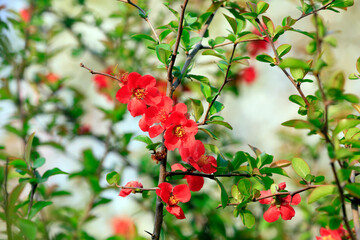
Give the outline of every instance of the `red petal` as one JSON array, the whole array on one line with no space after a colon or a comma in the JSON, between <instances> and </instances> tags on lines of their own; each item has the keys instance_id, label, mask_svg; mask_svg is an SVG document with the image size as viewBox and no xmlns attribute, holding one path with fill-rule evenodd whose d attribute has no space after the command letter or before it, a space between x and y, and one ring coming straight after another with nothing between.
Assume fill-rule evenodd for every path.
<instances>
[{"instance_id":1,"label":"red petal","mask_svg":"<svg viewBox=\"0 0 360 240\"><path fill-rule=\"evenodd\" d=\"M124 197L128 196L132 191L132 189L121 189L120 194L119 192L119 196Z\"/></svg>"},{"instance_id":2,"label":"red petal","mask_svg":"<svg viewBox=\"0 0 360 240\"><path fill-rule=\"evenodd\" d=\"M156 83L156 79L153 76L149 75L145 75L141 77L138 84L140 85L138 86L142 88L151 87L155 87Z\"/></svg>"},{"instance_id":3,"label":"red petal","mask_svg":"<svg viewBox=\"0 0 360 240\"><path fill-rule=\"evenodd\" d=\"M180 184L180 185L175 186L173 190L173 194L178 201L183 202L188 202L190 200L191 196L190 190L188 186L189 185L184 184Z\"/></svg>"},{"instance_id":4,"label":"red petal","mask_svg":"<svg viewBox=\"0 0 360 240\"><path fill-rule=\"evenodd\" d=\"M274 198L270 197L268 198L267 198L259 200L259 203L262 204L271 204L271 203L273 199ZM260 191L261 195L260 194L260 198L263 197L271 195L271 190L268 190L264 191Z\"/></svg>"},{"instance_id":5,"label":"red petal","mask_svg":"<svg viewBox=\"0 0 360 240\"><path fill-rule=\"evenodd\" d=\"M280 208L280 212L281 216L284 220L288 220L292 219L295 215L295 211L291 206L287 205L281 205Z\"/></svg>"},{"instance_id":6,"label":"red petal","mask_svg":"<svg viewBox=\"0 0 360 240\"><path fill-rule=\"evenodd\" d=\"M139 73L133 72L129 74L127 78L127 83L129 90L131 90L135 88L137 88L138 84L138 80L139 82L142 76Z\"/></svg>"},{"instance_id":7,"label":"red petal","mask_svg":"<svg viewBox=\"0 0 360 240\"><path fill-rule=\"evenodd\" d=\"M289 204L294 205L298 205L301 201L301 196L299 194L295 194L292 198L291 203Z\"/></svg>"},{"instance_id":8,"label":"red petal","mask_svg":"<svg viewBox=\"0 0 360 240\"><path fill-rule=\"evenodd\" d=\"M184 219L186 218L182 209L177 205L173 206L169 206L169 204L166 208L167 211L172 214L176 216L177 219Z\"/></svg>"},{"instance_id":9,"label":"red petal","mask_svg":"<svg viewBox=\"0 0 360 240\"><path fill-rule=\"evenodd\" d=\"M160 103L161 99L162 96L160 94L157 88L153 87L146 90L146 94L144 98L144 102L148 105L153 106Z\"/></svg>"},{"instance_id":10,"label":"red petal","mask_svg":"<svg viewBox=\"0 0 360 240\"><path fill-rule=\"evenodd\" d=\"M127 86L125 86L123 87L117 91L116 95L116 99L120 102L123 103L128 103L131 97L132 93L128 90Z\"/></svg>"},{"instance_id":11,"label":"red petal","mask_svg":"<svg viewBox=\"0 0 360 240\"><path fill-rule=\"evenodd\" d=\"M174 106L174 111L175 111L185 114L187 113L187 106L183 103L179 103Z\"/></svg>"},{"instance_id":12,"label":"red petal","mask_svg":"<svg viewBox=\"0 0 360 240\"><path fill-rule=\"evenodd\" d=\"M140 120L139 123L139 127L142 131L146 132L149 131L149 124L148 126L147 121L145 115L145 113Z\"/></svg>"},{"instance_id":13,"label":"red petal","mask_svg":"<svg viewBox=\"0 0 360 240\"><path fill-rule=\"evenodd\" d=\"M278 219L280 215L280 211L275 205L271 205L267 211L265 212L263 216L265 221L270 222L270 223L275 221L278 220Z\"/></svg>"},{"instance_id":14,"label":"red petal","mask_svg":"<svg viewBox=\"0 0 360 240\"><path fill-rule=\"evenodd\" d=\"M283 183L278 184L279 190L284 190L286 187L286 182L281 182Z\"/></svg>"},{"instance_id":15,"label":"red petal","mask_svg":"<svg viewBox=\"0 0 360 240\"><path fill-rule=\"evenodd\" d=\"M185 177L187 180L189 187L190 191L200 191L204 184L204 178L199 176L195 176L187 175L189 176L185 176Z\"/></svg>"},{"instance_id":16,"label":"red petal","mask_svg":"<svg viewBox=\"0 0 360 240\"><path fill-rule=\"evenodd\" d=\"M168 201L170 197L172 190L172 185L170 183L164 182L160 184L159 183L158 187L161 188L156 190L156 194L161 198L163 202L168 203Z\"/></svg>"},{"instance_id":17,"label":"red petal","mask_svg":"<svg viewBox=\"0 0 360 240\"><path fill-rule=\"evenodd\" d=\"M174 164L171 166L171 171L175 171L179 170L183 171L187 171L187 169L180 164L178 163Z\"/></svg>"},{"instance_id":18,"label":"red petal","mask_svg":"<svg viewBox=\"0 0 360 240\"><path fill-rule=\"evenodd\" d=\"M134 98L130 100L127 107L131 115L134 117L144 114L145 110L146 110L146 106L143 101L141 101L135 98Z\"/></svg>"},{"instance_id":19,"label":"red petal","mask_svg":"<svg viewBox=\"0 0 360 240\"><path fill-rule=\"evenodd\" d=\"M164 128L160 125L156 125L152 127L149 130L149 134L150 138L154 138L161 134L164 130Z\"/></svg>"}]
</instances>

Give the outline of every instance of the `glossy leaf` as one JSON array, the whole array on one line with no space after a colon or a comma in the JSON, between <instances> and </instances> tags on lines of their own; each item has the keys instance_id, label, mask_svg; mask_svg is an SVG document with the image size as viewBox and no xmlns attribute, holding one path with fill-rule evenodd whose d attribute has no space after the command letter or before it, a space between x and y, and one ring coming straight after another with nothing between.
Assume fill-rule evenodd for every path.
<instances>
[{"instance_id":1,"label":"glossy leaf","mask_svg":"<svg viewBox=\"0 0 360 240\"><path fill-rule=\"evenodd\" d=\"M287 160L280 160L273 162L270 166L270 168L281 168L286 167L291 165L291 161Z\"/></svg>"},{"instance_id":2,"label":"glossy leaf","mask_svg":"<svg viewBox=\"0 0 360 240\"><path fill-rule=\"evenodd\" d=\"M258 55L256 56L256 60L257 60L261 62L271 63L275 63L274 59L270 56L266 54L260 54L262 55Z\"/></svg>"},{"instance_id":3,"label":"glossy leaf","mask_svg":"<svg viewBox=\"0 0 360 240\"><path fill-rule=\"evenodd\" d=\"M300 68L305 70L309 70L310 68L307 62L304 61L300 59L292 58L285 58L287 59L283 59L279 65L279 67L284 68Z\"/></svg>"},{"instance_id":4,"label":"glossy leaf","mask_svg":"<svg viewBox=\"0 0 360 240\"><path fill-rule=\"evenodd\" d=\"M271 19L265 16L262 16L263 21L270 36L271 37L273 37L274 36L274 32L275 28L273 23Z\"/></svg>"},{"instance_id":5,"label":"glossy leaf","mask_svg":"<svg viewBox=\"0 0 360 240\"><path fill-rule=\"evenodd\" d=\"M221 182L216 178L215 179L219 186L221 190L221 200L222 208L225 208L227 206L228 200L228 195L226 191L226 190Z\"/></svg>"},{"instance_id":6,"label":"glossy leaf","mask_svg":"<svg viewBox=\"0 0 360 240\"><path fill-rule=\"evenodd\" d=\"M329 186L323 186L315 188L311 193L308 198L308 203L310 204L315 202L322 198L336 193L336 187L332 185L327 185Z\"/></svg>"},{"instance_id":7,"label":"glossy leaf","mask_svg":"<svg viewBox=\"0 0 360 240\"><path fill-rule=\"evenodd\" d=\"M288 121L287 121L281 124L281 125L289 127L293 127L297 129L308 129L312 130L316 128L309 122L304 120L290 120Z\"/></svg>"},{"instance_id":8,"label":"glossy leaf","mask_svg":"<svg viewBox=\"0 0 360 240\"><path fill-rule=\"evenodd\" d=\"M106 180L110 185L119 184L121 177L119 173L115 171L113 171L109 173L106 176Z\"/></svg>"},{"instance_id":9,"label":"glossy leaf","mask_svg":"<svg viewBox=\"0 0 360 240\"><path fill-rule=\"evenodd\" d=\"M236 39L235 43L245 42L247 41L260 40L264 39L262 37L253 33L249 33L242 35Z\"/></svg>"},{"instance_id":10,"label":"glossy leaf","mask_svg":"<svg viewBox=\"0 0 360 240\"><path fill-rule=\"evenodd\" d=\"M37 225L36 223L31 221L27 219L19 219L19 223L18 221L20 232L21 234L26 237L26 239L30 240L34 240L36 239L37 231Z\"/></svg>"},{"instance_id":11,"label":"glossy leaf","mask_svg":"<svg viewBox=\"0 0 360 240\"><path fill-rule=\"evenodd\" d=\"M250 211L246 209L241 209L239 212L239 214L241 218L244 225L248 228L252 228L254 226L255 222L255 218L251 211Z\"/></svg>"},{"instance_id":12,"label":"glossy leaf","mask_svg":"<svg viewBox=\"0 0 360 240\"><path fill-rule=\"evenodd\" d=\"M286 54L291 50L291 45L287 44L283 44L279 46L276 50L276 51L280 58L284 56Z\"/></svg>"},{"instance_id":13,"label":"glossy leaf","mask_svg":"<svg viewBox=\"0 0 360 240\"><path fill-rule=\"evenodd\" d=\"M349 183L345 185L345 190L346 190L353 196L359 199L360 199L360 183Z\"/></svg>"},{"instance_id":14,"label":"glossy leaf","mask_svg":"<svg viewBox=\"0 0 360 240\"><path fill-rule=\"evenodd\" d=\"M229 123L222 121L207 121L208 124L214 124L221 125L231 130L233 129L231 125Z\"/></svg>"},{"instance_id":15,"label":"glossy leaf","mask_svg":"<svg viewBox=\"0 0 360 240\"><path fill-rule=\"evenodd\" d=\"M46 160L44 159L46 158L41 157L39 158L38 158L34 161L33 168L38 168L44 165Z\"/></svg>"},{"instance_id":16,"label":"glossy leaf","mask_svg":"<svg viewBox=\"0 0 360 240\"><path fill-rule=\"evenodd\" d=\"M299 105L303 107L306 107L306 104L303 98L300 97L302 96L296 95L291 95L289 98L290 101Z\"/></svg>"},{"instance_id":17,"label":"glossy leaf","mask_svg":"<svg viewBox=\"0 0 360 240\"><path fill-rule=\"evenodd\" d=\"M139 135L135 137L134 136L133 140L139 141L144 143L148 145L151 144L153 144L152 140L147 136L143 135Z\"/></svg>"},{"instance_id":18,"label":"glossy leaf","mask_svg":"<svg viewBox=\"0 0 360 240\"><path fill-rule=\"evenodd\" d=\"M32 144L35 134L35 132L33 132L29 137L26 144L25 149L25 161L27 164L29 168L31 166L30 161L30 157Z\"/></svg>"},{"instance_id":19,"label":"glossy leaf","mask_svg":"<svg viewBox=\"0 0 360 240\"><path fill-rule=\"evenodd\" d=\"M235 19L231 17L224 14L223 14L230 25L232 29L234 34L237 34L237 23Z\"/></svg>"},{"instance_id":20,"label":"glossy leaf","mask_svg":"<svg viewBox=\"0 0 360 240\"><path fill-rule=\"evenodd\" d=\"M204 109L201 101L197 99L190 98L193 110L194 110L195 120L198 122L201 117L204 111Z\"/></svg>"},{"instance_id":21,"label":"glossy leaf","mask_svg":"<svg viewBox=\"0 0 360 240\"><path fill-rule=\"evenodd\" d=\"M341 119L334 130L334 134L336 134L336 135L342 131L347 129L352 128L360 124L360 120L358 119Z\"/></svg>"},{"instance_id":22,"label":"glossy leaf","mask_svg":"<svg viewBox=\"0 0 360 240\"><path fill-rule=\"evenodd\" d=\"M257 3L256 8L256 13L259 15L265 12L267 12L265 11L269 8L269 4L263 1L261 1Z\"/></svg>"},{"instance_id":23,"label":"glossy leaf","mask_svg":"<svg viewBox=\"0 0 360 240\"><path fill-rule=\"evenodd\" d=\"M156 40L148 35L144 34L137 34L130 36L135 39L142 40L142 39L146 40L150 40L151 41L156 42Z\"/></svg>"},{"instance_id":24,"label":"glossy leaf","mask_svg":"<svg viewBox=\"0 0 360 240\"><path fill-rule=\"evenodd\" d=\"M31 219L40 211L45 207L50 205L54 202L48 201L39 201L35 203L32 207L30 211L29 218L30 219Z\"/></svg>"},{"instance_id":25,"label":"glossy leaf","mask_svg":"<svg viewBox=\"0 0 360 240\"><path fill-rule=\"evenodd\" d=\"M301 178L305 179L308 174L312 174L311 173L309 165L302 159L300 158L293 158L292 161L292 166L294 170Z\"/></svg>"}]
</instances>

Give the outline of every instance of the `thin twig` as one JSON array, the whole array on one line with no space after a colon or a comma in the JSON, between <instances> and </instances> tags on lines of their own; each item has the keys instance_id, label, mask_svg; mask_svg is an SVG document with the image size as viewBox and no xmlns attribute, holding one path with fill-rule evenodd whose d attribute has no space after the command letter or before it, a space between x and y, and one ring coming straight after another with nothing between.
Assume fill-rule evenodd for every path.
<instances>
[{"instance_id":1,"label":"thin twig","mask_svg":"<svg viewBox=\"0 0 360 240\"><path fill-rule=\"evenodd\" d=\"M98 72L94 71L91 69L87 67L82 63L80 63L80 66L86 69L92 74L102 75L108 77L109 77L118 81L119 82L121 82L121 80L114 76L109 74Z\"/></svg>"},{"instance_id":2,"label":"thin twig","mask_svg":"<svg viewBox=\"0 0 360 240\"><path fill-rule=\"evenodd\" d=\"M122 189L130 189L142 191L155 191L159 188L148 188L134 187L130 187L115 185L118 187Z\"/></svg>"},{"instance_id":3,"label":"thin twig","mask_svg":"<svg viewBox=\"0 0 360 240\"><path fill-rule=\"evenodd\" d=\"M158 36L155 30L155 29L147 15L147 13L140 7L134 3L130 0L122 1L123 0L119 0L117 1L121 1L129 4L133 6L139 10L142 14L144 16L141 16L149 25L158 43L160 43L159 37Z\"/></svg>"},{"instance_id":4,"label":"thin twig","mask_svg":"<svg viewBox=\"0 0 360 240\"><path fill-rule=\"evenodd\" d=\"M292 77L285 69L281 68L280 68L287 77L295 87L304 101L307 107L309 107L310 103L309 103L301 89L301 85L296 83L296 82ZM269 40L269 42L274 53L276 60L275 65L279 66L280 62L280 59L275 47L273 40L269 35L263 26L260 22L259 19L256 19L256 21L259 25L264 34L266 35Z\"/></svg>"},{"instance_id":5,"label":"thin twig","mask_svg":"<svg viewBox=\"0 0 360 240\"><path fill-rule=\"evenodd\" d=\"M209 174L194 172L169 172L168 171L167 176L176 176L180 175L192 176L196 176L208 178L214 180L215 178L222 177L232 177L236 176L251 177L251 175L250 174L242 173L237 173L219 174L220 175Z\"/></svg>"},{"instance_id":6,"label":"thin twig","mask_svg":"<svg viewBox=\"0 0 360 240\"><path fill-rule=\"evenodd\" d=\"M303 18L316 13L319 11L324 10L325 10L336 0L332 0L332 1L318 9L316 9L306 14L303 13L300 17L295 20L298 21Z\"/></svg>"}]
</instances>

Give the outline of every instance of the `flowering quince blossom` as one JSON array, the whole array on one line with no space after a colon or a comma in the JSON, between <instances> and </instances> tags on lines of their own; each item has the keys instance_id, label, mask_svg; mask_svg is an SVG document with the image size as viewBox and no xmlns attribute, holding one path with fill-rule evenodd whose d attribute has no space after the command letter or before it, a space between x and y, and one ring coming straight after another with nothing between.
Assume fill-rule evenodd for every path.
<instances>
[{"instance_id":1,"label":"flowering quince blossom","mask_svg":"<svg viewBox=\"0 0 360 240\"><path fill-rule=\"evenodd\" d=\"M29 23L31 18L30 11L29 9L22 9L21 11L20 9L20 13L19 11L21 17L24 22Z\"/></svg>"},{"instance_id":2,"label":"flowering quince blossom","mask_svg":"<svg viewBox=\"0 0 360 240\"><path fill-rule=\"evenodd\" d=\"M184 178L186 179L189 186L190 191L200 191L204 184L204 178L199 176L197 176L185 175ZM185 172L188 170L180 164L178 163L171 165L171 171L175 171L179 170Z\"/></svg>"},{"instance_id":3,"label":"flowering quince blossom","mask_svg":"<svg viewBox=\"0 0 360 240\"><path fill-rule=\"evenodd\" d=\"M156 194L167 204L166 209L169 213L173 214L176 218L181 219L182 219L186 218L183 211L180 206L178 206L179 201L184 203L189 201L191 197L190 189L189 189L188 185L184 184L182 184L178 185L173 188L171 184L166 182L164 182L158 185L159 189L156 190Z\"/></svg>"},{"instance_id":4,"label":"flowering quince blossom","mask_svg":"<svg viewBox=\"0 0 360 240\"><path fill-rule=\"evenodd\" d=\"M60 77L57 75L53 73L49 73L46 75L46 79L51 83L55 83L59 81Z\"/></svg>"},{"instance_id":5,"label":"flowering quince blossom","mask_svg":"<svg viewBox=\"0 0 360 240\"><path fill-rule=\"evenodd\" d=\"M250 84L254 82L256 78L256 72L254 67L247 67L249 68L245 68L241 71L240 75L242 76L240 76L242 80L244 80L245 83Z\"/></svg>"},{"instance_id":6,"label":"flowering quince blossom","mask_svg":"<svg viewBox=\"0 0 360 240\"><path fill-rule=\"evenodd\" d=\"M195 140L195 136L198 130L196 122L187 118L186 115L181 112L176 111L171 113L171 114L167 120L164 125L165 129L164 138L165 139L164 143L167 149L172 151L180 147L190 147Z\"/></svg>"},{"instance_id":7,"label":"flowering quince blossom","mask_svg":"<svg viewBox=\"0 0 360 240\"><path fill-rule=\"evenodd\" d=\"M348 235L346 230L343 227L343 225L340 225L339 229L333 230L326 228L321 228L320 231L320 235L322 236L316 236L316 240L340 240L349 238L351 236L345 236Z\"/></svg>"},{"instance_id":8,"label":"flowering quince blossom","mask_svg":"<svg viewBox=\"0 0 360 240\"><path fill-rule=\"evenodd\" d=\"M94 81L97 88L99 90L108 88L110 84L109 83L108 77L105 77L107 76L97 74L93 77L93 81ZM108 67L105 71L106 74L111 74L112 72L112 68L110 67Z\"/></svg>"},{"instance_id":9,"label":"flowering quince blossom","mask_svg":"<svg viewBox=\"0 0 360 240\"><path fill-rule=\"evenodd\" d=\"M148 106L152 106L158 104L161 100L161 96L159 92L155 86L156 84L156 79L150 75L146 75L142 76L139 73L133 72L128 75L126 83L123 83L123 85L118 91L116 95L117 100L124 104L128 104L127 108L132 116L135 117L144 114Z\"/></svg>"},{"instance_id":10,"label":"flowering quince blossom","mask_svg":"<svg viewBox=\"0 0 360 240\"><path fill-rule=\"evenodd\" d=\"M134 239L136 235L136 227L134 221L130 218L126 216L122 216L120 217L116 217L112 219L112 226L114 235L123 237L127 240Z\"/></svg>"},{"instance_id":11,"label":"flowering quince blossom","mask_svg":"<svg viewBox=\"0 0 360 240\"><path fill-rule=\"evenodd\" d=\"M125 186L126 187L134 187L143 188L143 186L140 182L136 181L132 181L128 182ZM119 196L124 197L128 196L131 192L135 193L135 189L121 189L120 194L119 192Z\"/></svg>"},{"instance_id":12,"label":"flowering quince blossom","mask_svg":"<svg viewBox=\"0 0 360 240\"><path fill-rule=\"evenodd\" d=\"M179 103L173 106L173 100L166 96L162 96L160 103L155 106L152 106L146 109L145 113L139 123L140 128L144 131L148 131L151 138L155 137L162 133L165 129L164 126L166 121L172 112L175 111L185 114L187 113L187 106L183 103ZM151 126L155 123L160 123L157 125Z\"/></svg>"},{"instance_id":13,"label":"flowering quince blossom","mask_svg":"<svg viewBox=\"0 0 360 240\"><path fill-rule=\"evenodd\" d=\"M299 194L295 194L292 198L290 195L285 196L287 197L276 196L275 199L271 197L259 200L259 203L264 204L271 204L271 205L267 211L263 214L264 219L268 222L273 222L277 220L281 214L282 219L286 220L290 220L295 216L295 212L294 209L289 205L297 205L301 202L301 198ZM260 198L272 195L271 190L266 190L268 191L261 191L261 195ZM287 187L285 182L278 184L279 190L283 190Z\"/></svg>"},{"instance_id":14,"label":"flowering quince blossom","mask_svg":"<svg viewBox=\"0 0 360 240\"><path fill-rule=\"evenodd\" d=\"M269 43L267 36L266 38L265 36L264 40L260 40L250 41L247 46L250 56L255 57L260 51L264 51L267 50ZM252 32L257 35L262 36L260 32L256 29L255 28Z\"/></svg>"},{"instance_id":15,"label":"flowering quince blossom","mask_svg":"<svg viewBox=\"0 0 360 240\"><path fill-rule=\"evenodd\" d=\"M188 163L193 166L196 170L209 174L216 172L217 168L217 162L215 158L211 156L205 155L205 148L203 144L200 140L196 140L190 147L186 148L183 147L179 149L179 151L183 161Z\"/></svg>"}]
</instances>

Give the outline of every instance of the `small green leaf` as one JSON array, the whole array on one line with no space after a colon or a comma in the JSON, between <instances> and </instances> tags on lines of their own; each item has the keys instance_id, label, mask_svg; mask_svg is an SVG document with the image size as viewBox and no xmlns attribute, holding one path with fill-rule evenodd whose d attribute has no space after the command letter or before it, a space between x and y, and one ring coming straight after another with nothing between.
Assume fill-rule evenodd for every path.
<instances>
[{"instance_id":1,"label":"small green leaf","mask_svg":"<svg viewBox=\"0 0 360 240\"><path fill-rule=\"evenodd\" d=\"M291 120L287 121L281 124L281 125L289 127L293 127L297 129L307 129L314 130L315 128L310 122L303 120Z\"/></svg>"},{"instance_id":2,"label":"small green leaf","mask_svg":"<svg viewBox=\"0 0 360 240\"><path fill-rule=\"evenodd\" d=\"M198 121L201 117L203 113L204 109L201 101L197 99L190 98L192 105L193 111L194 109L195 120Z\"/></svg>"},{"instance_id":3,"label":"small green leaf","mask_svg":"<svg viewBox=\"0 0 360 240\"><path fill-rule=\"evenodd\" d=\"M241 196L240 195L239 189L238 189L237 185L233 185L231 189L231 196L234 198L238 201L239 201Z\"/></svg>"},{"instance_id":4,"label":"small green leaf","mask_svg":"<svg viewBox=\"0 0 360 240\"><path fill-rule=\"evenodd\" d=\"M305 71L303 69L299 68L290 68L290 72L295 79L299 81L299 79L303 79L305 76Z\"/></svg>"},{"instance_id":5,"label":"small green leaf","mask_svg":"<svg viewBox=\"0 0 360 240\"><path fill-rule=\"evenodd\" d=\"M297 95L291 95L289 98L290 101L295 103L303 107L306 107L305 101L299 96Z\"/></svg>"},{"instance_id":6,"label":"small green leaf","mask_svg":"<svg viewBox=\"0 0 360 240\"><path fill-rule=\"evenodd\" d=\"M286 54L290 51L292 46L288 44L283 44L279 46L276 50L276 51L280 58Z\"/></svg>"},{"instance_id":7,"label":"small green leaf","mask_svg":"<svg viewBox=\"0 0 360 240\"><path fill-rule=\"evenodd\" d=\"M119 184L121 177L119 173L115 171L113 171L109 173L106 176L106 181L107 181L109 185Z\"/></svg>"},{"instance_id":8,"label":"small green leaf","mask_svg":"<svg viewBox=\"0 0 360 240\"><path fill-rule=\"evenodd\" d=\"M60 174L69 174L63 171L58 168L54 168L49 170L48 170L43 174L42 178L45 182L50 176L52 176Z\"/></svg>"},{"instance_id":9,"label":"small green leaf","mask_svg":"<svg viewBox=\"0 0 360 240\"><path fill-rule=\"evenodd\" d=\"M252 192L252 185L249 179L248 178L245 178L241 179L238 183L238 188L240 192L240 194L245 196L247 198L251 196Z\"/></svg>"},{"instance_id":10,"label":"small green leaf","mask_svg":"<svg viewBox=\"0 0 360 240\"><path fill-rule=\"evenodd\" d=\"M341 131L357 126L359 123L360 125L360 120L358 119L341 119L334 130L334 134L338 135Z\"/></svg>"},{"instance_id":11,"label":"small green leaf","mask_svg":"<svg viewBox=\"0 0 360 240\"><path fill-rule=\"evenodd\" d=\"M44 159L46 158L41 157L39 158L38 158L34 161L33 168L38 168L44 165L46 160Z\"/></svg>"},{"instance_id":12,"label":"small green leaf","mask_svg":"<svg viewBox=\"0 0 360 240\"><path fill-rule=\"evenodd\" d=\"M251 211L250 211L246 209L241 209L239 212L241 218L244 225L248 228L252 228L254 226L255 222L255 218Z\"/></svg>"},{"instance_id":13,"label":"small green leaf","mask_svg":"<svg viewBox=\"0 0 360 240\"><path fill-rule=\"evenodd\" d=\"M39 201L35 203L32 207L30 211L29 218L30 219L31 219L40 211L45 207L50 205L54 202L48 201Z\"/></svg>"},{"instance_id":14,"label":"small green leaf","mask_svg":"<svg viewBox=\"0 0 360 240\"><path fill-rule=\"evenodd\" d=\"M271 38L272 37L274 36L274 30L275 28L273 23L271 19L265 16L262 16L263 21L266 26L266 30L267 30Z\"/></svg>"},{"instance_id":15,"label":"small green leaf","mask_svg":"<svg viewBox=\"0 0 360 240\"><path fill-rule=\"evenodd\" d=\"M201 128L199 128L197 129L202 131L212 138L212 139L217 140L218 138L216 135L207 129Z\"/></svg>"},{"instance_id":16,"label":"small green leaf","mask_svg":"<svg viewBox=\"0 0 360 240\"><path fill-rule=\"evenodd\" d=\"M331 7L335 7L344 9L346 8L354 5L354 0L336 0L329 6Z\"/></svg>"},{"instance_id":17,"label":"small green leaf","mask_svg":"<svg viewBox=\"0 0 360 240\"><path fill-rule=\"evenodd\" d=\"M263 1L261 1L257 3L256 8L256 13L259 15L265 12L267 12L265 11L269 8L269 4Z\"/></svg>"},{"instance_id":18,"label":"small green leaf","mask_svg":"<svg viewBox=\"0 0 360 240\"><path fill-rule=\"evenodd\" d=\"M302 159L300 158L293 158L292 161L292 166L294 170L301 178L305 179L308 174L312 174L311 173L309 165Z\"/></svg>"},{"instance_id":19,"label":"small green leaf","mask_svg":"<svg viewBox=\"0 0 360 240\"><path fill-rule=\"evenodd\" d=\"M151 144L153 144L152 140L147 136L143 135L139 135L133 138L133 139L138 141L143 142L148 145Z\"/></svg>"},{"instance_id":20,"label":"small green leaf","mask_svg":"<svg viewBox=\"0 0 360 240\"><path fill-rule=\"evenodd\" d=\"M35 134L35 132L33 132L29 137L26 144L25 149L25 160L29 168L31 166L30 161L30 157L32 144Z\"/></svg>"},{"instance_id":21,"label":"small green leaf","mask_svg":"<svg viewBox=\"0 0 360 240\"><path fill-rule=\"evenodd\" d=\"M224 55L220 54L213 50L206 50L202 52L202 55L209 55L214 56L220 58L225 61L227 61L226 57Z\"/></svg>"},{"instance_id":22,"label":"small green leaf","mask_svg":"<svg viewBox=\"0 0 360 240\"><path fill-rule=\"evenodd\" d=\"M310 204L315 202L321 198L328 196L332 194L336 193L336 187L332 185L327 185L329 186L323 186L315 188L309 196L308 199L308 203Z\"/></svg>"},{"instance_id":23,"label":"small green leaf","mask_svg":"<svg viewBox=\"0 0 360 240\"><path fill-rule=\"evenodd\" d=\"M222 208L225 208L227 206L228 200L228 195L226 191L226 190L221 182L216 178L215 179L219 186L221 190L221 198Z\"/></svg>"},{"instance_id":24,"label":"small green leaf","mask_svg":"<svg viewBox=\"0 0 360 240\"><path fill-rule=\"evenodd\" d=\"M357 60L356 64L356 68L359 73L360 73L360 56Z\"/></svg>"},{"instance_id":25,"label":"small green leaf","mask_svg":"<svg viewBox=\"0 0 360 240\"><path fill-rule=\"evenodd\" d=\"M37 229L37 225L36 223L31 221L27 219L19 219L19 220L18 224L20 229L20 233L25 237L30 240L34 240L36 239Z\"/></svg>"},{"instance_id":26,"label":"small green leaf","mask_svg":"<svg viewBox=\"0 0 360 240\"><path fill-rule=\"evenodd\" d=\"M270 56L266 54L260 54L262 55L258 55L256 56L256 60L257 60L261 62L271 63L275 63L274 59Z\"/></svg>"},{"instance_id":27,"label":"small green leaf","mask_svg":"<svg viewBox=\"0 0 360 240\"><path fill-rule=\"evenodd\" d=\"M245 42L247 41L260 40L264 39L262 37L256 34L252 33L248 33L242 32L244 33L238 35L241 35L236 39L235 43Z\"/></svg>"},{"instance_id":28,"label":"small green leaf","mask_svg":"<svg viewBox=\"0 0 360 240\"><path fill-rule=\"evenodd\" d=\"M293 58L285 58L287 59L283 59L279 65L279 67L284 68L300 68L305 70L309 70L310 68L307 62L304 61L299 59Z\"/></svg>"},{"instance_id":29,"label":"small green leaf","mask_svg":"<svg viewBox=\"0 0 360 240\"><path fill-rule=\"evenodd\" d=\"M234 34L237 34L237 23L235 19L231 17L224 14L223 14L230 25L232 29Z\"/></svg>"},{"instance_id":30,"label":"small green leaf","mask_svg":"<svg viewBox=\"0 0 360 240\"><path fill-rule=\"evenodd\" d=\"M229 123L222 121L207 121L207 124L214 124L221 125L231 130L233 129L231 125Z\"/></svg>"},{"instance_id":31,"label":"small green leaf","mask_svg":"<svg viewBox=\"0 0 360 240\"><path fill-rule=\"evenodd\" d=\"M131 36L131 37L135 39L142 40L142 39L149 40L155 42L157 41L148 35L144 34L136 34Z\"/></svg>"},{"instance_id":32,"label":"small green leaf","mask_svg":"<svg viewBox=\"0 0 360 240\"><path fill-rule=\"evenodd\" d=\"M221 103L217 101L215 101L213 105L212 105L210 109L209 114L212 115L217 113L224 109L224 105Z\"/></svg>"},{"instance_id":33,"label":"small green leaf","mask_svg":"<svg viewBox=\"0 0 360 240\"><path fill-rule=\"evenodd\" d=\"M359 199L360 199L360 183L349 183L345 185L345 190L346 190L353 196Z\"/></svg>"},{"instance_id":34,"label":"small green leaf","mask_svg":"<svg viewBox=\"0 0 360 240\"><path fill-rule=\"evenodd\" d=\"M169 58L171 55L172 54L171 49L169 44L160 44L156 46L156 53L159 60L161 62L167 65L169 60Z\"/></svg>"}]
</instances>

